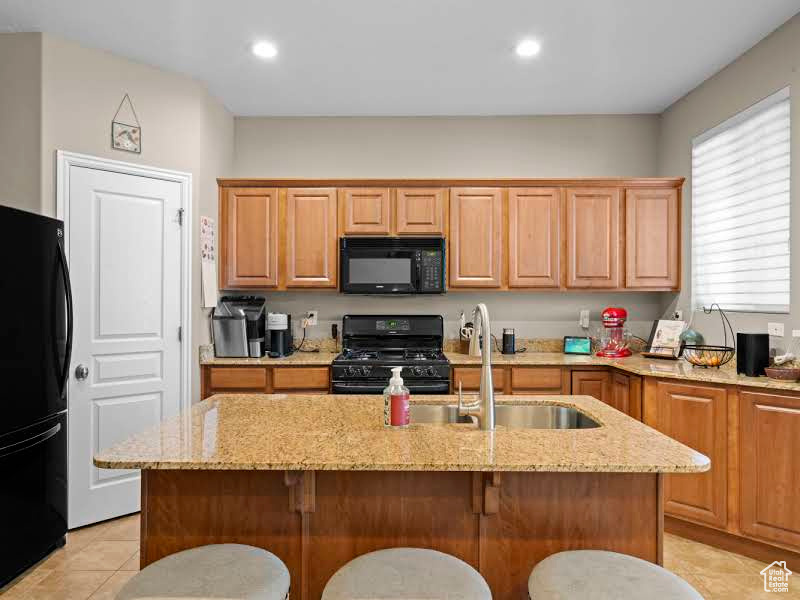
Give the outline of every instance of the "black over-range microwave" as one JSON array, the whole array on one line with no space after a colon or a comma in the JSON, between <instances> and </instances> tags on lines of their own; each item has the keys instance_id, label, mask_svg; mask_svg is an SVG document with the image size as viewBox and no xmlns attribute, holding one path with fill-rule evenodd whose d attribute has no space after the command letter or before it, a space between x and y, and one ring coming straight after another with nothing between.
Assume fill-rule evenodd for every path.
<instances>
[{"instance_id":1,"label":"black over-range microwave","mask_svg":"<svg viewBox=\"0 0 800 600\"><path fill-rule=\"evenodd\" d=\"M445 292L445 239L439 238L344 237L340 239L340 290L345 293L362 294L441 294Z\"/></svg>"}]
</instances>

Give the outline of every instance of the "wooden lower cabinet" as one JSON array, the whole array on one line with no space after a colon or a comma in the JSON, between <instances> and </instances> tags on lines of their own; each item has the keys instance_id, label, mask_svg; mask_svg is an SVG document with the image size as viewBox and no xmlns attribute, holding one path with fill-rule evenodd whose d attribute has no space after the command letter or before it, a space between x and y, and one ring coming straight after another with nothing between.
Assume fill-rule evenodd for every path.
<instances>
[{"instance_id":1,"label":"wooden lower cabinet","mask_svg":"<svg viewBox=\"0 0 800 600\"><path fill-rule=\"evenodd\" d=\"M613 407L638 420L642 420L642 378L638 376L625 374L615 371L611 373L611 391L609 404Z\"/></svg>"},{"instance_id":2,"label":"wooden lower cabinet","mask_svg":"<svg viewBox=\"0 0 800 600\"><path fill-rule=\"evenodd\" d=\"M299 366L295 367L251 366L227 366L205 365L201 367L201 400L218 393L328 393L330 386L330 369L326 366L313 367Z\"/></svg>"},{"instance_id":3,"label":"wooden lower cabinet","mask_svg":"<svg viewBox=\"0 0 800 600\"><path fill-rule=\"evenodd\" d=\"M558 367L511 367L511 381L512 393L518 394L541 395L548 395L553 394L557 395L562 393L562 369Z\"/></svg>"},{"instance_id":4,"label":"wooden lower cabinet","mask_svg":"<svg viewBox=\"0 0 800 600\"><path fill-rule=\"evenodd\" d=\"M328 367L273 367L272 372L273 392L292 391L297 392L302 391L320 391L327 392L330 384L330 375Z\"/></svg>"},{"instance_id":5,"label":"wooden lower cabinet","mask_svg":"<svg viewBox=\"0 0 800 600\"><path fill-rule=\"evenodd\" d=\"M452 376L454 393L457 393L460 382L462 387L462 391L479 391L481 367L454 367ZM503 393L505 389L506 379L506 369L499 367L492 368L492 375L493 387L496 392Z\"/></svg>"},{"instance_id":6,"label":"wooden lower cabinet","mask_svg":"<svg viewBox=\"0 0 800 600\"><path fill-rule=\"evenodd\" d=\"M739 397L740 490L741 497L740 524L742 532L757 539L800 548L800 431L800 397L740 390Z\"/></svg>"},{"instance_id":7,"label":"wooden lower cabinet","mask_svg":"<svg viewBox=\"0 0 800 600\"><path fill-rule=\"evenodd\" d=\"M709 457L711 461L711 469L705 473L668 475L664 478L664 489L665 513L715 527L725 528L727 524L728 483L727 478L727 393L725 388L707 385L687 385L658 380L655 393L656 413L655 423L647 423L676 440Z\"/></svg>"},{"instance_id":8,"label":"wooden lower cabinet","mask_svg":"<svg viewBox=\"0 0 800 600\"><path fill-rule=\"evenodd\" d=\"M611 374L605 370L593 370L581 371L573 370L571 374L571 395L586 395L591 396L607 404L612 405L611 400Z\"/></svg>"}]
</instances>

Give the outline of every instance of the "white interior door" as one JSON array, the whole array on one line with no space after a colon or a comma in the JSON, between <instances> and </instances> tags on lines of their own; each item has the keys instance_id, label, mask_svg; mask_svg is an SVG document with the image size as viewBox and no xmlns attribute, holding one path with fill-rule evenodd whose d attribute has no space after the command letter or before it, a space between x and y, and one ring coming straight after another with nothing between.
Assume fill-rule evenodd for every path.
<instances>
[{"instance_id":1,"label":"white interior door","mask_svg":"<svg viewBox=\"0 0 800 600\"><path fill-rule=\"evenodd\" d=\"M140 478L138 470L109 470L93 467L93 454L180 411L182 389L180 328L182 299L181 188L178 182L76 166L69 166L67 239L69 264L74 300L74 335L72 364L68 389L69 489L68 521L71 528L133 512L140 509Z\"/></svg>"}]
</instances>

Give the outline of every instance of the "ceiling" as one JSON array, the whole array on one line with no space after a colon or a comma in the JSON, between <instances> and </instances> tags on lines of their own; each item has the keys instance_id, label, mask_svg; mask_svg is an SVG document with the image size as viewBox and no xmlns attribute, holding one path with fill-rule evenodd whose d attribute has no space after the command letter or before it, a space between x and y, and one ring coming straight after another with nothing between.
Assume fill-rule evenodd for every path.
<instances>
[{"instance_id":1,"label":"ceiling","mask_svg":"<svg viewBox=\"0 0 800 600\"><path fill-rule=\"evenodd\" d=\"M46 31L201 80L236 115L486 115L636 113L658 113L800 11L800 0L362 0L0 0L0 31ZM534 59L522 60L513 53L516 42L530 36L541 42L542 51ZM250 44L264 38L277 44L279 53L275 59L263 60L251 55Z\"/></svg>"}]
</instances>

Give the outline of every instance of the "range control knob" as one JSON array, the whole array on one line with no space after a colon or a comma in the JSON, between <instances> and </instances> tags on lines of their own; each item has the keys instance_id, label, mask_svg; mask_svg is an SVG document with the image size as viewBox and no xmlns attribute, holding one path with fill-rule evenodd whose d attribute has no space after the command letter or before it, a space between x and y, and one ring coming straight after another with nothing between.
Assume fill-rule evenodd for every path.
<instances>
[{"instance_id":1,"label":"range control knob","mask_svg":"<svg viewBox=\"0 0 800 600\"><path fill-rule=\"evenodd\" d=\"M425 375L424 374L424 368L422 367L414 367L413 370L414 375L419 376Z\"/></svg>"},{"instance_id":2,"label":"range control knob","mask_svg":"<svg viewBox=\"0 0 800 600\"><path fill-rule=\"evenodd\" d=\"M355 371L354 367L350 366L349 366L344 369L345 376L351 377L355 375Z\"/></svg>"},{"instance_id":3,"label":"range control knob","mask_svg":"<svg viewBox=\"0 0 800 600\"><path fill-rule=\"evenodd\" d=\"M366 376L370 375L372 368L373 367L367 366L363 366L361 370L363 375Z\"/></svg>"},{"instance_id":4,"label":"range control knob","mask_svg":"<svg viewBox=\"0 0 800 600\"><path fill-rule=\"evenodd\" d=\"M426 374L431 377L436 376L437 372L435 367L429 367L427 368L427 372Z\"/></svg>"}]
</instances>

